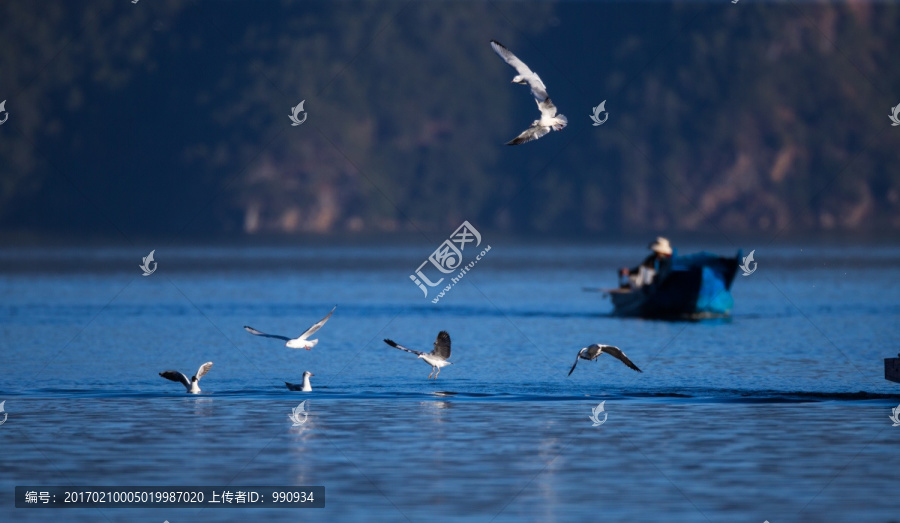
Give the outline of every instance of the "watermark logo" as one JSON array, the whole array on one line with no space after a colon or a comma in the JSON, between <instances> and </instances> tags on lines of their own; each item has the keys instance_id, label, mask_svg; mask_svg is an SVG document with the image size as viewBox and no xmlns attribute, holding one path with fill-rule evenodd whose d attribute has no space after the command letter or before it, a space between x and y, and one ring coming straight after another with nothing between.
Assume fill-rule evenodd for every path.
<instances>
[{"instance_id":1,"label":"watermark logo","mask_svg":"<svg viewBox=\"0 0 900 523\"><path fill-rule=\"evenodd\" d=\"M0 113L4 113L3 116L2 120L0 120L0 125L1 125L7 121L9 114L7 110L6 112L5 106L6 100L3 100L0 104ZM900 105L897 106L900 107Z\"/></svg>"},{"instance_id":2,"label":"watermark logo","mask_svg":"<svg viewBox=\"0 0 900 523\"><path fill-rule=\"evenodd\" d=\"M900 426L900 404L896 408L892 409L892 415L888 418L892 420L893 424L892 426L897 427L895 426ZM0 403L0 410L2 410L2 403Z\"/></svg>"},{"instance_id":3,"label":"watermark logo","mask_svg":"<svg viewBox=\"0 0 900 523\"><path fill-rule=\"evenodd\" d=\"M308 400L303 400L296 408L292 409L292 413L289 415L289 419L293 422L294 427L303 425L307 421L308 417L308 412L306 409Z\"/></svg>"},{"instance_id":4,"label":"watermark logo","mask_svg":"<svg viewBox=\"0 0 900 523\"><path fill-rule=\"evenodd\" d=\"M3 418L1 422L0 420L0 425L4 424L6 422L8 415L8 413L4 411L5 399L4 401L0 402L0 411L3 415Z\"/></svg>"},{"instance_id":5,"label":"watermark logo","mask_svg":"<svg viewBox=\"0 0 900 523\"><path fill-rule=\"evenodd\" d=\"M468 244L474 244L470 247L479 247L482 241L482 237L478 230L467 221L464 221L456 231L446 240L416 269L415 273L408 276L423 292L424 296L428 298L428 287L436 287L444 281L443 275L436 281L432 281L423 271L424 267L430 262L435 269L444 274L451 274L459 270L457 275L450 278L451 282L445 286L432 302L437 303L454 285L460 281L491 248L491 245L487 246L471 261L463 267L463 252Z\"/></svg>"},{"instance_id":6,"label":"watermark logo","mask_svg":"<svg viewBox=\"0 0 900 523\"><path fill-rule=\"evenodd\" d=\"M304 107L305 100L303 100L298 104L291 108L292 113L288 118L293 122L290 126L298 126L305 122L307 118L308 114L305 112ZM298 119L298 116L300 112L304 113L302 120Z\"/></svg>"},{"instance_id":7,"label":"watermark logo","mask_svg":"<svg viewBox=\"0 0 900 523\"><path fill-rule=\"evenodd\" d=\"M894 123L890 124L893 126L900 126L900 103L898 103L897 106L891 108L893 113L889 115L890 120ZM2 108L2 104L0 104L0 108Z\"/></svg>"},{"instance_id":8,"label":"watermark logo","mask_svg":"<svg viewBox=\"0 0 900 523\"><path fill-rule=\"evenodd\" d=\"M142 258L142 263L139 267L144 271L143 276L148 276L155 272L157 266L157 262L155 262L153 257L155 252L155 249L150 252L148 256ZM152 270L150 267L151 262L153 265Z\"/></svg>"},{"instance_id":9,"label":"watermark logo","mask_svg":"<svg viewBox=\"0 0 900 523\"><path fill-rule=\"evenodd\" d=\"M604 410L605 400L592 409L592 414L590 418L593 423L593 428L601 425L607 420L608 414ZM604 418L600 421L599 416L602 412Z\"/></svg>"},{"instance_id":10,"label":"watermark logo","mask_svg":"<svg viewBox=\"0 0 900 523\"><path fill-rule=\"evenodd\" d=\"M743 270L743 276L748 276L752 274L757 268L757 264L754 259L755 248L747 256L742 258L742 263L739 267ZM749 267L752 262L752 269Z\"/></svg>"},{"instance_id":11,"label":"watermark logo","mask_svg":"<svg viewBox=\"0 0 900 523\"><path fill-rule=\"evenodd\" d=\"M603 124L607 120L609 115L605 108L606 99L597 106L592 108L593 113L590 117L593 121L593 126L598 126ZM599 116L602 111L606 113L605 117L601 120Z\"/></svg>"}]
</instances>

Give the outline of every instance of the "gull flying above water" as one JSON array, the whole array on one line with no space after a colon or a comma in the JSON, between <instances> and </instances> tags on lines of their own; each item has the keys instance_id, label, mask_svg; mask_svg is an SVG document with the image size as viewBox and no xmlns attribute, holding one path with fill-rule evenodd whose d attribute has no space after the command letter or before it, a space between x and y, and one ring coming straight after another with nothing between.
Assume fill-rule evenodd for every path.
<instances>
[{"instance_id":1,"label":"gull flying above water","mask_svg":"<svg viewBox=\"0 0 900 523\"><path fill-rule=\"evenodd\" d=\"M308 329L298 337L293 339L285 336L280 335L266 334L248 326L243 326L246 331L254 335L278 339L286 341L285 346L290 348L311 350L318 342L318 339L308 340L308 337L312 335L320 329L327 321L331 316L336 308L336 305L329 314Z\"/></svg>"},{"instance_id":2,"label":"gull flying above water","mask_svg":"<svg viewBox=\"0 0 900 523\"><path fill-rule=\"evenodd\" d=\"M557 109L550 99L545 85L539 76L504 46L495 40L491 40L491 45L494 51L519 73L513 78L512 82L529 86L541 113L541 118L534 121L530 127L505 145L516 145L539 139L549 133L551 129L559 131L567 126L567 118L561 114L557 115Z\"/></svg>"},{"instance_id":3,"label":"gull flying above water","mask_svg":"<svg viewBox=\"0 0 900 523\"><path fill-rule=\"evenodd\" d=\"M304 371L302 378L302 385L299 385L287 382L284 382L288 389L292 391L297 391L308 392L312 391L312 389L309 378L315 376L312 372Z\"/></svg>"},{"instance_id":4,"label":"gull flying above water","mask_svg":"<svg viewBox=\"0 0 900 523\"><path fill-rule=\"evenodd\" d=\"M201 378L209 371L213 364L213 362L207 362L200 366L200 367L195 375L189 380L183 373L173 370L169 370L159 373L160 376L171 381L182 383L186 388L188 393L196 394L201 392L198 383L200 378Z\"/></svg>"},{"instance_id":5,"label":"gull flying above water","mask_svg":"<svg viewBox=\"0 0 900 523\"><path fill-rule=\"evenodd\" d=\"M447 361L451 354L451 340L449 334L445 331L441 331L438 335L434 344L433 350L429 353L414 350L404 347L389 339L382 340L390 346L398 349L412 353L417 354L419 359L423 359L427 363L432 366L432 371L428 378L432 378L436 379L442 367L452 364L452 362Z\"/></svg>"},{"instance_id":6,"label":"gull flying above water","mask_svg":"<svg viewBox=\"0 0 900 523\"><path fill-rule=\"evenodd\" d=\"M584 359L589 361L596 360L602 354L606 353L616 358L630 368L638 372L642 372L618 347L598 344L593 344L588 347L582 348L579 352L573 365L568 374L569 376L574 371L579 359Z\"/></svg>"}]
</instances>

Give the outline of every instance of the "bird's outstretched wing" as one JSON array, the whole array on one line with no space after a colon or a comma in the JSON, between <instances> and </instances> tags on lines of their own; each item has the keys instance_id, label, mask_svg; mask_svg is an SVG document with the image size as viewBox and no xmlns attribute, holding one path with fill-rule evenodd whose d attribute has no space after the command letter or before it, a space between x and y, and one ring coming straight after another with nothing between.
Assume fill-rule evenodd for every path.
<instances>
[{"instance_id":1,"label":"bird's outstretched wing","mask_svg":"<svg viewBox=\"0 0 900 523\"><path fill-rule=\"evenodd\" d=\"M191 383L188 379L183 373L177 371L169 370L168 371L160 372L159 375L160 376L171 381L178 382L182 383L185 387L190 387Z\"/></svg>"},{"instance_id":2,"label":"bird's outstretched wing","mask_svg":"<svg viewBox=\"0 0 900 523\"><path fill-rule=\"evenodd\" d=\"M207 362L202 365L199 368L197 372L196 376L198 380L204 376L210 369L213 365L213 362Z\"/></svg>"},{"instance_id":3,"label":"bird's outstretched wing","mask_svg":"<svg viewBox=\"0 0 900 523\"><path fill-rule=\"evenodd\" d=\"M248 332L254 335L265 337L278 339L286 341L290 341L292 339L285 336L269 334L264 333L253 328L248 326L242 327Z\"/></svg>"},{"instance_id":4,"label":"bird's outstretched wing","mask_svg":"<svg viewBox=\"0 0 900 523\"><path fill-rule=\"evenodd\" d=\"M431 354L446 360L451 356L451 340L449 334L445 331L441 331L438 335L434 344L434 348Z\"/></svg>"},{"instance_id":5,"label":"bird's outstretched wing","mask_svg":"<svg viewBox=\"0 0 900 523\"><path fill-rule=\"evenodd\" d=\"M521 76L529 76L534 74L532 70L512 53L510 50L496 40L491 40L490 43L492 48L498 55L518 72Z\"/></svg>"},{"instance_id":6,"label":"bird's outstretched wing","mask_svg":"<svg viewBox=\"0 0 900 523\"><path fill-rule=\"evenodd\" d=\"M578 365L578 361L581 357L581 353L579 352L577 356L575 356L575 363L572 364L572 367L567 375L567 376L571 376L574 371L575 373L575 366Z\"/></svg>"},{"instance_id":7,"label":"bird's outstretched wing","mask_svg":"<svg viewBox=\"0 0 900 523\"><path fill-rule=\"evenodd\" d=\"M318 322L313 325L298 338L301 340L306 340L310 336L316 332L326 323L333 313L337 306L335 306L328 315Z\"/></svg>"},{"instance_id":8,"label":"bird's outstretched wing","mask_svg":"<svg viewBox=\"0 0 900 523\"><path fill-rule=\"evenodd\" d=\"M538 75L519 59L507 48L495 40L491 40L491 46L498 55L518 72L529 85L535 98L542 101L548 97L546 87Z\"/></svg>"},{"instance_id":9,"label":"bird's outstretched wing","mask_svg":"<svg viewBox=\"0 0 900 523\"><path fill-rule=\"evenodd\" d=\"M550 132L550 127L543 127L536 123L528 128L515 138L505 144L511 146L526 143L541 138Z\"/></svg>"},{"instance_id":10,"label":"bird's outstretched wing","mask_svg":"<svg viewBox=\"0 0 900 523\"><path fill-rule=\"evenodd\" d=\"M577 355L574 363L569 372L567 376L570 376L573 372L577 365L578 361L579 360L586 349L581 349Z\"/></svg>"},{"instance_id":11,"label":"bird's outstretched wing","mask_svg":"<svg viewBox=\"0 0 900 523\"><path fill-rule=\"evenodd\" d=\"M607 353L616 358L622 362L627 366L635 371L642 372L619 348L612 346L603 346L603 352Z\"/></svg>"},{"instance_id":12,"label":"bird's outstretched wing","mask_svg":"<svg viewBox=\"0 0 900 523\"><path fill-rule=\"evenodd\" d=\"M388 339L384 339L383 341L390 346L398 349L419 355L425 354L423 352L409 349L398 344L392 340Z\"/></svg>"}]
</instances>

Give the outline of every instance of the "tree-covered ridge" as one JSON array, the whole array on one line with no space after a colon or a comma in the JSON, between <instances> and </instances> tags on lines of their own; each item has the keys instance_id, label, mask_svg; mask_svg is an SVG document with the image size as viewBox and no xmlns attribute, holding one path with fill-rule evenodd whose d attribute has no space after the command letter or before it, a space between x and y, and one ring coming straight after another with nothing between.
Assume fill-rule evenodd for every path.
<instances>
[{"instance_id":1,"label":"tree-covered ridge","mask_svg":"<svg viewBox=\"0 0 900 523\"><path fill-rule=\"evenodd\" d=\"M0 7L0 99L6 98L11 119L0 128L0 229L7 231L100 231L108 234L261 233L416 230L446 230L467 218L483 228L550 233L710 230L769 233L840 229L867 231L900 229L899 127L890 127L889 108L900 102L898 56L900 11L897 4L663 3L379 2L58 2L8 2ZM555 103L570 120L569 128L523 146L503 147L539 114L526 87L509 83L514 72L489 49L492 37L504 43L542 76ZM591 126L590 109L605 99L610 118L602 127ZM291 128L288 113L302 99L309 117L303 125Z\"/></svg>"}]
</instances>

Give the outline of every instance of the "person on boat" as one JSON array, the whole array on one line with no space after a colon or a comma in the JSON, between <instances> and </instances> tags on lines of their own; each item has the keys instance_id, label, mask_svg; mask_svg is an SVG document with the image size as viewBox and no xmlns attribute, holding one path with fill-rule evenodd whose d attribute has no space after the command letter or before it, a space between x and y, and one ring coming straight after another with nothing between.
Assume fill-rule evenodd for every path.
<instances>
[{"instance_id":1,"label":"person on boat","mask_svg":"<svg viewBox=\"0 0 900 523\"><path fill-rule=\"evenodd\" d=\"M631 269L625 268L620 269L620 287L636 289L648 285L652 284L657 274L668 271L671 264L671 259L673 254L673 250L668 239L660 236L647 247L653 252L645 258L641 264Z\"/></svg>"}]
</instances>

